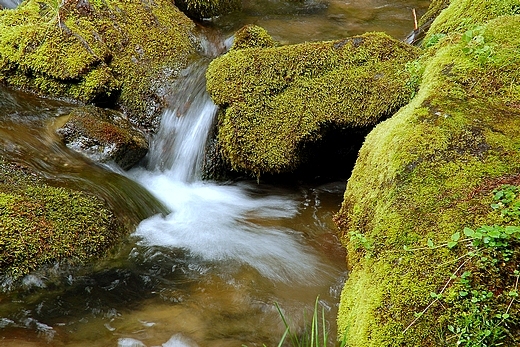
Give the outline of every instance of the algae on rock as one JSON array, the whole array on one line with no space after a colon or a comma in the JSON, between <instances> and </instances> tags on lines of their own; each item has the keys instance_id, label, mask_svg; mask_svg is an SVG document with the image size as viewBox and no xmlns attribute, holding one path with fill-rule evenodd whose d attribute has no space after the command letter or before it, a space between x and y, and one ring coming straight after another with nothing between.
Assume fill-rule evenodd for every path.
<instances>
[{"instance_id":1,"label":"algae on rock","mask_svg":"<svg viewBox=\"0 0 520 347\"><path fill-rule=\"evenodd\" d=\"M63 260L81 262L103 255L106 250L113 246L125 232L125 228L108 208L106 202L95 196L65 188L48 186L37 174L26 167L6 162L0 158L0 267L2 274L17 278L44 265Z\"/></svg>"},{"instance_id":2,"label":"algae on rock","mask_svg":"<svg viewBox=\"0 0 520 347\"><path fill-rule=\"evenodd\" d=\"M127 170L140 161L146 154L148 150L148 142L143 132L133 126L121 113L110 110L102 109L92 106L86 106L74 109L69 115L67 122L56 131L68 147L76 151L85 155L95 161L104 163L112 161L119 165L122 169Z\"/></svg>"},{"instance_id":3,"label":"algae on rock","mask_svg":"<svg viewBox=\"0 0 520 347\"><path fill-rule=\"evenodd\" d=\"M460 319L475 319L464 328L486 330L485 326L475 326L480 317L472 316L462 300L457 299L460 287L452 276L470 270L476 273L476 286L491 293L488 322L498 313L505 312L508 304L512 305L508 314L508 332L503 334L501 342L508 346L517 345L520 338L518 323L519 302L506 297L515 279L508 271L519 266L520 260L516 256L506 265L490 265L486 271L477 270L480 259L467 257L468 249L442 247L435 249L426 248L429 240L436 245L445 243L454 233L484 225L519 223L502 219L500 213L491 209L492 191L505 182L520 182L520 71L520 16L511 14L513 2L485 0L475 1L453 0L431 26L429 37L441 33L448 36L427 50L419 62L424 70L419 92L411 102L391 118L380 124L367 136L346 189L342 207L336 218L348 251L348 262L351 272L342 294L338 320L340 334L346 333L348 346L356 347L407 346L450 346L461 341L462 331L455 328ZM443 294L452 298L450 304L427 306L435 302L430 293L438 293L444 288ZM370 243L370 249L363 248L360 237ZM481 346L490 345L488 340L482 339ZM458 11L465 8L463 15Z\"/></svg>"},{"instance_id":4,"label":"algae on rock","mask_svg":"<svg viewBox=\"0 0 520 347\"><path fill-rule=\"evenodd\" d=\"M257 175L292 172L305 161L304 148L311 147L324 138L330 129L362 128L373 125L394 112L409 101L415 89L405 65L418 57L418 52L416 48L393 39L382 33L372 33L337 41L308 43L278 47L249 47L242 43L237 48L214 60L207 70L207 88L215 103L223 109L219 118L218 141L224 157L235 170Z\"/></svg>"},{"instance_id":5,"label":"algae on rock","mask_svg":"<svg viewBox=\"0 0 520 347\"><path fill-rule=\"evenodd\" d=\"M194 33L195 24L182 13L170 1L158 0L153 2L112 0L108 1L86 1L28 0L14 10L4 10L0 12L0 82L42 95L75 99L85 103L111 106L115 103L127 113L133 123L147 129L152 129L158 125L157 114L163 106L164 82L175 79L180 69L186 66L190 56L196 52Z\"/></svg>"}]
</instances>

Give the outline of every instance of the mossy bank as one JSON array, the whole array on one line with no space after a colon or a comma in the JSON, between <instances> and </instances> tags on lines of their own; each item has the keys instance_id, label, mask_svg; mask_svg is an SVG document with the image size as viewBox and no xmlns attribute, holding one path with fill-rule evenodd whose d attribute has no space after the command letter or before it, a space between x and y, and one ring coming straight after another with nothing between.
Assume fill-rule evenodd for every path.
<instances>
[{"instance_id":1,"label":"mossy bank","mask_svg":"<svg viewBox=\"0 0 520 347\"><path fill-rule=\"evenodd\" d=\"M167 82L173 81L197 51L197 44L195 24L170 1L160 0L151 2L114 0L106 1L83 1L27 0L15 10L0 10L0 82L42 95L69 98L86 103L120 108L128 114L133 123L147 129L154 129L158 124L157 114L164 107Z\"/></svg>"},{"instance_id":2,"label":"mossy bank","mask_svg":"<svg viewBox=\"0 0 520 347\"><path fill-rule=\"evenodd\" d=\"M380 33L373 33L336 41L309 43L276 47L273 41L259 28L249 27L238 33L236 43L231 51L211 63L207 73L207 88L212 98L222 109L218 122L218 143L223 156L235 170L255 176L292 172L308 160L308 154L333 131L340 132L345 140L349 136L349 129L359 129L371 126L388 116L410 100L415 88L412 75L407 69L406 63L417 58L419 50Z\"/></svg>"},{"instance_id":3,"label":"mossy bank","mask_svg":"<svg viewBox=\"0 0 520 347\"><path fill-rule=\"evenodd\" d=\"M45 265L50 265L60 261L82 262L104 255L106 251L117 243L126 230L111 211L103 200L95 196L66 188L49 186L34 172L28 168L6 162L0 158L0 267L2 276L17 278Z\"/></svg>"},{"instance_id":4,"label":"mossy bank","mask_svg":"<svg viewBox=\"0 0 520 347\"><path fill-rule=\"evenodd\" d=\"M514 186L520 183L520 2L495 0L453 0L433 23L423 45L423 55L415 64L421 75L420 89L414 99L391 118L378 125L367 137L348 183L341 209L336 218L348 251L348 263L351 273L342 293L338 322L340 335L346 334L348 347L408 346L518 346L520 337L517 294L519 262L517 251L520 241L490 230L517 230L511 227L520 225L519 215L508 210L518 210L518 191ZM493 233L482 246L476 247L474 230ZM489 245L495 235L507 245Z\"/></svg>"}]
</instances>

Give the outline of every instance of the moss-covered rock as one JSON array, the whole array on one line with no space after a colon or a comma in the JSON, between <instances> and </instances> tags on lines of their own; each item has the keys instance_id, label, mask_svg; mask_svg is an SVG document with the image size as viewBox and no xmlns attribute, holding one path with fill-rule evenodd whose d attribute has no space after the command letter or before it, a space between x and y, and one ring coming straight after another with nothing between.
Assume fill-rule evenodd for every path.
<instances>
[{"instance_id":1,"label":"moss-covered rock","mask_svg":"<svg viewBox=\"0 0 520 347\"><path fill-rule=\"evenodd\" d=\"M86 261L101 255L118 241L125 230L103 200L97 197L69 189L50 186L44 183L38 174L25 167L7 163L0 158L0 274L17 278L43 265L63 260L78 262Z\"/></svg>"},{"instance_id":2,"label":"moss-covered rock","mask_svg":"<svg viewBox=\"0 0 520 347\"><path fill-rule=\"evenodd\" d=\"M429 48L418 63L424 71L419 91L412 101L391 118L380 124L367 136L346 189L342 207L336 218L348 251L348 264L351 272L342 294L338 320L340 334L346 334L349 347L412 346L496 346L517 346L520 339L518 301L514 299L518 284L518 239L510 240L506 248L483 246L479 250L472 246L471 233L464 227L475 229L484 225L520 225L518 216L509 217L500 212L504 205L493 201L492 191L507 183L519 185L520 179L520 16L511 14L520 2L484 0L475 1L453 0L431 27L430 37L445 37ZM508 204L519 200L516 193ZM503 248L514 254L506 257Z\"/></svg>"},{"instance_id":3,"label":"moss-covered rock","mask_svg":"<svg viewBox=\"0 0 520 347\"><path fill-rule=\"evenodd\" d=\"M248 172L254 175L282 173L294 171L305 159L305 150L326 137L328 132L332 129L361 128L375 124L409 101L415 88L405 64L418 57L418 50L381 33L373 33L337 41L310 43L278 47L234 49L210 63L207 73L207 88L212 98L223 110L219 119L218 141L224 157L235 170Z\"/></svg>"},{"instance_id":4,"label":"moss-covered rock","mask_svg":"<svg viewBox=\"0 0 520 347\"><path fill-rule=\"evenodd\" d=\"M158 122L156 117L163 104L164 85L175 78L178 72L187 65L189 57L196 51L193 31L195 24L176 8L171 1L159 0L153 2L113 0L108 1L42 0L28 0L16 9L0 11L0 81L19 88L46 95L70 98L86 103L111 106L116 103L129 114L133 123L146 128L154 128Z\"/></svg>"},{"instance_id":5,"label":"moss-covered rock","mask_svg":"<svg viewBox=\"0 0 520 347\"><path fill-rule=\"evenodd\" d=\"M185 13L190 17L196 19L206 19L226 14L237 10L241 8L242 0L175 0L175 4Z\"/></svg>"},{"instance_id":6,"label":"moss-covered rock","mask_svg":"<svg viewBox=\"0 0 520 347\"><path fill-rule=\"evenodd\" d=\"M139 162L146 154L148 150L148 142L144 134L130 123L123 114L115 111L99 108L92 106L88 106L81 108L77 108L69 115L66 123L56 131L68 147L85 155L95 161L102 162L115 162L122 168L126 170Z\"/></svg>"},{"instance_id":7,"label":"moss-covered rock","mask_svg":"<svg viewBox=\"0 0 520 347\"><path fill-rule=\"evenodd\" d=\"M233 43L230 49L259 48L263 48L274 47L276 44L272 37L268 33L265 29L259 26L250 24L245 26L240 29L235 33Z\"/></svg>"}]
</instances>

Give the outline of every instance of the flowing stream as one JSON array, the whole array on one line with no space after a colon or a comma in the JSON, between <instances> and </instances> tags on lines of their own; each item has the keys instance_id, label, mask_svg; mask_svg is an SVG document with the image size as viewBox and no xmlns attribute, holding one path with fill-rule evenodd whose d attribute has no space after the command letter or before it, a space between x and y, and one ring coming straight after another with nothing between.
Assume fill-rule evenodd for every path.
<instances>
[{"instance_id":1,"label":"flowing stream","mask_svg":"<svg viewBox=\"0 0 520 347\"><path fill-rule=\"evenodd\" d=\"M224 182L202 181L201 175L205 144L215 122L216 108L205 91L204 74L208 61L201 61L187 69L174 87L170 107L163 115L161 125L143 165L125 173L92 163L60 144L52 130L59 125L60 117L76 106L37 98L0 88L0 155L37 169L56 184L91 190L104 197L118 213L136 225L135 231L108 257L86 266L55 266L25 277L22 284L13 288L5 281L0 296L0 346L32 346L207 347L276 346L285 329L276 306L280 308L296 332L307 328L316 300L319 311L325 313L332 347L335 337L335 321L341 288L347 277L344 252L338 242L332 216L340 207L346 179L317 186L298 183L272 186L254 181ZM289 2L279 0L244 1L244 12L222 17L204 24L228 35L247 22L265 26L275 39L285 43L334 39L375 30L383 30L403 39L413 26L410 13L412 6L423 10L429 2L420 0L320 1Z\"/></svg>"}]
</instances>

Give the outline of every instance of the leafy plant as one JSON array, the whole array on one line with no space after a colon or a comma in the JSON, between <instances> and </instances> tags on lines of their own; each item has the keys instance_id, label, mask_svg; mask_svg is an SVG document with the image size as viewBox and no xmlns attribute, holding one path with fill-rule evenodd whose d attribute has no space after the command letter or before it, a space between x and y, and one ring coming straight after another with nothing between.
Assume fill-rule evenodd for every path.
<instances>
[{"instance_id":1,"label":"leafy plant","mask_svg":"<svg viewBox=\"0 0 520 347\"><path fill-rule=\"evenodd\" d=\"M374 245L372 241L366 238L367 237L363 234L358 232L350 232L350 241L355 243L358 247L358 248L362 248L368 251L372 250L374 249Z\"/></svg>"},{"instance_id":2,"label":"leafy plant","mask_svg":"<svg viewBox=\"0 0 520 347\"><path fill-rule=\"evenodd\" d=\"M517 315L511 313L511 308L514 302L518 297L518 287L520 276L520 271L514 268L519 264L508 264L514 257L514 250L520 240L520 227L511 225L484 225L476 229L466 228L461 232L458 231L451 235L450 240L437 245L430 239L426 241L426 246L414 249L404 248L410 251L421 249L428 249L432 250L445 247L451 250L463 245L468 251L457 259L463 261L452 274L440 291L429 293L433 300L422 312L416 314L416 318L404 329L403 334L420 319L428 309L441 300L445 305L453 307L457 313L453 322L447 326L449 330L457 340L456 345L468 347L483 347L500 345L509 334L509 325L518 319ZM502 218L506 223L520 220L520 202L517 198L520 192L520 187L506 185L493 191L494 203L490 206L495 210L499 211ZM515 279L509 290L494 291L489 288L489 284L479 282L479 272L496 273L501 276L508 271ZM475 272L467 271L461 272L470 262ZM496 304L509 301L507 305Z\"/></svg>"},{"instance_id":3,"label":"leafy plant","mask_svg":"<svg viewBox=\"0 0 520 347\"><path fill-rule=\"evenodd\" d=\"M462 35L461 39L465 46L462 50L465 54L474 56L473 57L477 60L479 64L483 65L488 62L493 61L494 50L492 46L486 42L484 35L484 27L479 26L472 29L468 30Z\"/></svg>"},{"instance_id":4,"label":"leafy plant","mask_svg":"<svg viewBox=\"0 0 520 347\"><path fill-rule=\"evenodd\" d=\"M427 41L423 42L422 46L426 49L434 46L440 41L447 36L443 33L435 33L429 37Z\"/></svg>"}]
</instances>

